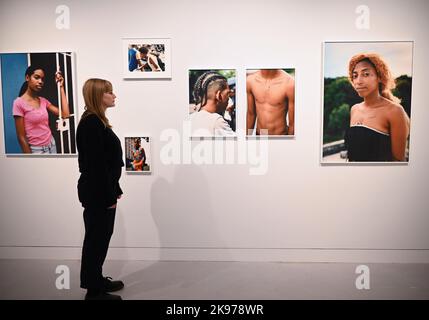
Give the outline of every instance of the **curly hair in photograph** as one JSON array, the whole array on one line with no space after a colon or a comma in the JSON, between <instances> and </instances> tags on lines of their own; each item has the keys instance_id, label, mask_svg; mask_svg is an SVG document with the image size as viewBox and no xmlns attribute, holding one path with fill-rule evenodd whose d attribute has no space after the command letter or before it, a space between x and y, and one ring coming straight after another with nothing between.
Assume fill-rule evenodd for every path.
<instances>
[{"instance_id":1,"label":"curly hair in photograph","mask_svg":"<svg viewBox=\"0 0 429 320\"><path fill-rule=\"evenodd\" d=\"M400 99L393 95L392 91L396 86L395 81L387 64L381 57L381 56L375 53L360 53L352 57L349 63L349 80L352 84L353 75L353 71L358 63L364 61L368 62L373 66L376 71L378 78L380 79L379 90L380 95L389 100L395 103L400 103Z\"/></svg>"}]
</instances>

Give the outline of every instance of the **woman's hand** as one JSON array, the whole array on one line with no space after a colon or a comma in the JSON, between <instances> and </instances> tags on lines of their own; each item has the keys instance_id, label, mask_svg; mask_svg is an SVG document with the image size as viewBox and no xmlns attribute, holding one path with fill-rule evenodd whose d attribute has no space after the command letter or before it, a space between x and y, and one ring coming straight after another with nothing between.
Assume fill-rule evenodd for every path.
<instances>
[{"instance_id":1,"label":"woman's hand","mask_svg":"<svg viewBox=\"0 0 429 320\"><path fill-rule=\"evenodd\" d=\"M64 85L64 79L61 72L59 71L55 73L55 79L56 83L60 84L61 87L65 86Z\"/></svg>"}]
</instances>

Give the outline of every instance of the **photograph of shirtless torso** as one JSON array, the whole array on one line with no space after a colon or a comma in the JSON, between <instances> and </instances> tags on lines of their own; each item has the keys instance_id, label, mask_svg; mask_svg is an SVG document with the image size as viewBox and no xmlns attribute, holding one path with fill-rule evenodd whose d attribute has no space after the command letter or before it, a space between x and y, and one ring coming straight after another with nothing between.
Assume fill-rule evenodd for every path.
<instances>
[{"instance_id":1,"label":"photograph of shirtless torso","mask_svg":"<svg viewBox=\"0 0 429 320\"><path fill-rule=\"evenodd\" d=\"M252 136L256 124L256 135L294 135L294 78L285 71L280 69L264 69L248 74L246 83L247 101L247 134Z\"/></svg>"}]
</instances>

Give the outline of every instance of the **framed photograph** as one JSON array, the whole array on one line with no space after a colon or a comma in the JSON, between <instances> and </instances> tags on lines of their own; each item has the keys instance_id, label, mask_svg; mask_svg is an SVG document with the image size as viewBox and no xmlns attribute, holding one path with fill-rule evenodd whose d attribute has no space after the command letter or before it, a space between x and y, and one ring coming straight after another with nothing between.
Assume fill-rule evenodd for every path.
<instances>
[{"instance_id":1,"label":"framed photograph","mask_svg":"<svg viewBox=\"0 0 429 320\"><path fill-rule=\"evenodd\" d=\"M134 136L130 137L125 137L125 164L126 172L143 173L151 173L152 168L151 155L151 137L147 136Z\"/></svg>"},{"instance_id":2,"label":"framed photograph","mask_svg":"<svg viewBox=\"0 0 429 320\"><path fill-rule=\"evenodd\" d=\"M166 38L122 38L123 54L123 77L126 79L152 79L171 78L171 40Z\"/></svg>"},{"instance_id":3,"label":"framed photograph","mask_svg":"<svg viewBox=\"0 0 429 320\"><path fill-rule=\"evenodd\" d=\"M385 162L394 163L408 163L409 159L412 77L413 41L380 41L376 42L324 42L323 98L323 116L321 140L321 163L381 163Z\"/></svg>"},{"instance_id":4,"label":"framed photograph","mask_svg":"<svg viewBox=\"0 0 429 320\"><path fill-rule=\"evenodd\" d=\"M261 135L272 137L293 137L295 134L295 69L248 69L246 72L246 94L247 100L246 127L245 129L248 136Z\"/></svg>"},{"instance_id":5,"label":"framed photograph","mask_svg":"<svg viewBox=\"0 0 429 320\"><path fill-rule=\"evenodd\" d=\"M236 70L232 69L202 69L195 70L189 70L189 102L188 109L189 115L188 120L191 126L191 137L236 137Z\"/></svg>"},{"instance_id":6,"label":"framed photograph","mask_svg":"<svg viewBox=\"0 0 429 320\"><path fill-rule=\"evenodd\" d=\"M5 155L76 155L75 131L76 125L74 68L75 58L73 52L46 52L38 53L0 53L1 100L4 126Z\"/></svg>"}]
</instances>

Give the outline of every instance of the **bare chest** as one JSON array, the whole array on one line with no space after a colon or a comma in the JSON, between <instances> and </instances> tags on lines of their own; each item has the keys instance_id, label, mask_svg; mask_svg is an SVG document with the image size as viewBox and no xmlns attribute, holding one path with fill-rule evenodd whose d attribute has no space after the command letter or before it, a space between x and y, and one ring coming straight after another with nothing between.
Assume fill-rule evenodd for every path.
<instances>
[{"instance_id":1,"label":"bare chest","mask_svg":"<svg viewBox=\"0 0 429 320\"><path fill-rule=\"evenodd\" d=\"M287 101L288 99L286 87L283 81L278 81L260 81L256 80L253 84L252 89L252 93L255 99L256 104L268 104L274 106L281 106L283 107L287 105Z\"/></svg>"},{"instance_id":2,"label":"bare chest","mask_svg":"<svg viewBox=\"0 0 429 320\"><path fill-rule=\"evenodd\" d=\"M353 112L351 116L350 123L351 126L358 125L362 125L366 126L385 132L389 132L389 123L385 108L378 108L374 110L368 109L358 109Z\"/></svg>"}]
</instances>

